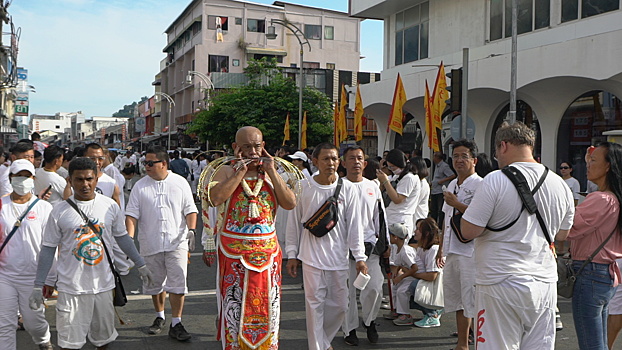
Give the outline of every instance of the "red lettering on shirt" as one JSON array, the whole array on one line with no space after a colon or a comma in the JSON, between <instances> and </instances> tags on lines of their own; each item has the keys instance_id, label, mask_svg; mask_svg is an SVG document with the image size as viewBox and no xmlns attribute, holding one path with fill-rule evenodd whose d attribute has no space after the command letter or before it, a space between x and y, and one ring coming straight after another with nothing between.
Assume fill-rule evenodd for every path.
<instances>
[{"instance_id":1,"label":"red lettering on shirt","mask_svg":"<svg viewBox=\"0 0 622 350\"><path fill-rule=\"evenodd\" d=\"M481 343L485 343L486 341L481 330L485 322L485 316L484 318L485 310L486 309L483 309L478 312L477 322L476 341L476 348L477 350L477 346L481 341Z\"/></svg>"}]
</instances>

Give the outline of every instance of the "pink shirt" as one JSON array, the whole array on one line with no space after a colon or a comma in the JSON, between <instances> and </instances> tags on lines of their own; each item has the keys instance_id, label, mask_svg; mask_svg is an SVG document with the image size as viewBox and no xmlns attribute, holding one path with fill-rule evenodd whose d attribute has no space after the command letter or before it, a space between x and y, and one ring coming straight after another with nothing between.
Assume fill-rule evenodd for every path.
<instances>
[{"instance_id":1,"label":"pink shirt","mask_svg":"<svg viewBox=\"0 0 622 350\"><path fill-rule=\"evenodd\" d=\"M610 272L614 279L614 286L618 285L620 281L620 271L616 263L616 259L622 258L622 236L617 228L620 211L619 203L614 193L597 191L589 194L586 198L576 209L573 225L567 238L570 242L570 250L573 260L586 260L615 229L617 231L602 249L597 253L592 262L603 264L610 264Z\"/></svg>"}]
</instances>

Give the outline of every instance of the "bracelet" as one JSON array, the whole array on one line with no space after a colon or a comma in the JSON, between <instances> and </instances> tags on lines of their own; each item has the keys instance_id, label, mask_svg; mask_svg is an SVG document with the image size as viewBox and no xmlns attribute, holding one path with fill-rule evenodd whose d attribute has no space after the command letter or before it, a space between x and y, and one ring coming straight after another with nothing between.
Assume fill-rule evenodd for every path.
<instances>
[{"instance_id":1,"label":"bracelet","mask_svg":"<svg viewBox=\"0 0 622 350\"><path fill-rule=\"evenodd\" d=\"M390 182L391 181L387 180L381 183L383 185Z\"/></svg>"}]
</instances>

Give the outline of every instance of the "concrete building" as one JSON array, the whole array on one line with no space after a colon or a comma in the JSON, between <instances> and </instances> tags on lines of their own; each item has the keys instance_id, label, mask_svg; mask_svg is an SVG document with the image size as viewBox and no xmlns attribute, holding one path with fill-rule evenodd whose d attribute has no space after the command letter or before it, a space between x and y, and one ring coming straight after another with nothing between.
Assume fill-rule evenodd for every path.
<instances>
[{"instance_id":1,"label":"concrete building","mask_svg":"<svg viewBox=\"0 0 622 350\"><path fill-rule=\"evenodd\" d=\"M0 106L0 146L4 146L7 149L17 142L19 137L17 129L22 119L18 120L15 119L15 101L18 95L16 88L18 81L18 73L17 60L19 41L19 28L16 28L8 11L10 2L1 2L0 5Z\"/></svg>"},{"instance_id":2,"label":"concrete building","mask_svg":"<svg viewBox=\"0 0 622 350\"><path fill-rule=\"evenodd\" d=\"M536 157L553 170L563 161L575 162L574 174L585 188L585 170L583 158L587 146L607 138L603 132L622 128L622 112L619 98L622 94L622 61L617 57L622 48L622 13L619 0L520 0L518 24L517 117L538 132ZM387 144L389 149L396 146L395 133L385 134L397 73L402 76L408 100L403 110L415 117L410 124L425 125L423 99L426 79L433 86L437 69L428 65L437 65L442 61L450 68L462 67L462 49L470 48L467 115L473 118L476 129L475 139L481 150L492 155L494 133L505 117L509 107L511 56L511 0L350 0L349 11L353 17L384 20L384 61L381 81L361 87L365 111L377 121L379 133L378 145ZM445 152L450 152L450 129L452 115L443 120L443 140Z\"/></svg>"},{"instance_id":3,"label":"concrete building","mask_svg":"<svg viewBox=\"0 0 622 350\"><path fill-rule=\"evenodd\" d=\"M281 67L301 67L355 72L359 70L360 50L360 19L349 17L347 13L277 1L270 5L237 0L193 0L166 30L167 44L163 50L168 56L161 63L161 77L153 83L176 102L171 110L173 118L171 131L176 132L177 126L190 122L196 109L202 108L206 97L204 91L206 87L200 78L195 76L190 84L186 80L188 71L197 71L208 75L216 89L245 83L245 77L242 73L249 60L273 56ZM304 62L300 62L299 54L301 46L294 34L280 25L275 25L277 40L268 40L265 34L272 19L286 20L300 28L308 39L311 49L304 47ZM155 111L161 110L160 125L163 131L168 123L168 102L162 101L161 107L156 104Z\"/></svg>"}]
</instances>

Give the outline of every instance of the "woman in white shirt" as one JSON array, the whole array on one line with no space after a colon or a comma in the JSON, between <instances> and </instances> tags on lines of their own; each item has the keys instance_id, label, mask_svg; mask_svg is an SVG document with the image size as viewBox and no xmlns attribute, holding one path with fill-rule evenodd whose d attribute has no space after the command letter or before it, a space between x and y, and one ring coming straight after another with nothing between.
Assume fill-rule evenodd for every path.
<instances>
[{"instance_id":1,"label":"woman in white shirt","mask_svg":"<svg viewBox=\"0 0 622 350\"><path fill-rule=\"evenodd\" d=\"M301 151L297 151L293 154L288 156L291 160L292 164L293 164L300 170L301 170L307 179L311 178L310 165L309 167L308 159L307 155L303 152Z\"/></svg>"},{"instance_id":2,"label":"woman in white shirt","mask_svg":"<svg viewBox=\"0 0 622 350\"><path fill-rule=\"evenodd\" d=\"M560 174L573 193L574 203L576 207L577 204L580 197L579 193L580 191L580 185L577 179L572 176L572 164L568 162L561 162L559 169Z\"/></svg>"}]
</instances>

